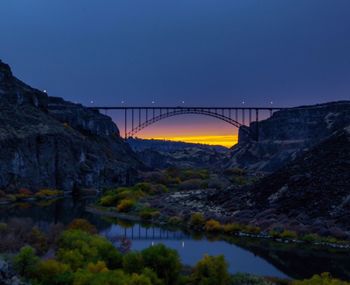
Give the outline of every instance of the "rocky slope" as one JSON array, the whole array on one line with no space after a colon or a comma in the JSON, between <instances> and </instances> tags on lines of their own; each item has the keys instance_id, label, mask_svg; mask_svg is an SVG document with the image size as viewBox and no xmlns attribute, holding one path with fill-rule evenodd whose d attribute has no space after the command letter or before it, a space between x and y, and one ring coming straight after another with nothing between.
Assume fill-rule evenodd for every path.
<instances>
[{"instance_id":1,"label":"rocky slope","mask_svg":"<svg viewBox=\"0 0 350 285\"><path fill-rule=\"evenodd\" d=\"M270 173L276 170L287 162L296 158L302 152L306 151L329 136L335 131L344 127L350 122L350 101L343 101L310 106L306 106L288 109L274 113L272 117L266 120L259 122L259 140L258 142L253 138L248 137L242 129L239 133L239 143L232 149L230 162L225 166L229 168L237 167L249 169L254 172L265 172ZM254 133L256 129L256 123L252 123L249 129Z\"/></svg>"},{"instance_id":2,"label":"rocky slope","mask_svg":"<svg viewBox=\"0 0 350 285\"><path fill-rule=\"evenodd\" d=\"M338 131L321 143L271 175L263 179L251 189L242 189L231 192L230 199L225 202L223 206L232 213L234 218L265 227L287 227L301 231L306 228L323 235L331 235L341 237L350 237L350 126Z\"/></svg>"},{"instance_id":3,"label":"rocky slope","mask_svg":"<svg viewBox=\"0 0 350 285\"><path fill-rule=\"evenodd\" d=\"M62 189L68 191L84 188L100 188L104 186L127 183L132 179L137 167L142 166L129 146L120 138L117 126L112 122L110 118L99 113L85 108L81 105L71 103L59 98L48 97L46 93L36 90L25 84L13 76L9 66L0 61L0 163L0 189L7 191L24 187L34 190L47 187Z\"/></svg>"},{"instance_id":4,"label":"rocky slope","mask_svg":"<svg viewBox=\"0 0 350 285\"><path fill-rule=\"evenodd\" d=\"M217 169L228 163L229 159L229 151L227 148L220 146L214 146L190 143L154 140L129 139L128 142L132 149L136 152L138 156L144 164L153 169L162 169L170 167L187 168L200 168Z\"/></svg>"},{"instance_id":5,"label":"rocky slope","mask_svg":"<svg viewBox=\"0 0 350 285\"><path fill-rule=\"evenodd\" d=\"M254 185L242 187L231 187L224 190L201 190L167 194L161 199L162 203L152 202L153 207L159 206L163 212L173 215L189 216L192 212L203 212L209 217L228 222L237 222L256 225L266 230L275 229L279 230L288 229L303 233L313 232L325 236L350 239L350 126L336 132L331 136L298 157L274 173L263 178Z\"/></svg>"}]
</instances>

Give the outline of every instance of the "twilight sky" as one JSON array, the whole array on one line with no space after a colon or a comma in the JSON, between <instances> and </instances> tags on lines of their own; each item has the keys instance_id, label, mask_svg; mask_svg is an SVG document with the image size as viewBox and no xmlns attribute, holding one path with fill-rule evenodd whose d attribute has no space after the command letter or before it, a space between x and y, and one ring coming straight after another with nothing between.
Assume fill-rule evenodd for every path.
<instances>
[{"instance_id":1,"label":"twilight sky","mask_svg":"<svg viewBox=\"0 0 350 285\"><path fill-rule=\"evenodd\" d=\"M95 105L119 105L123 99L127 105L149 105L153 99L157 105L179 105L183 99L186 105L230 106L239 105L243 99L247 105L267 106L271 100L277 106L292 106L338 100L350 100L350 0L146 0L0 0L0 58L11 65L15 75L27 83L40 89L47 89L49 94L88 105L92 99ZM167 119L141 132L139 137L178 138L197 141L212 141L230 145L236 131L231 126L212 118L189 116ZM118 125L123 128L115 114Z\"/></svg>"}]
</instances>

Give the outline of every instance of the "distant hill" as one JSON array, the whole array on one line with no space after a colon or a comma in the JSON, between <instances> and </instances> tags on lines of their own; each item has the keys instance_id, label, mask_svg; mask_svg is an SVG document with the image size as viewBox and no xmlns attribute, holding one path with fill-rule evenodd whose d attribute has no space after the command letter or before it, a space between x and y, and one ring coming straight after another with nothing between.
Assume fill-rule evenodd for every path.
<instances>
[{"instance_id":1,"label":"distant hill","mask_svg":"<svg viewBox=\"0 0 350 285\"><path fill-rule=\"evenodd\" d=\"M226 152L228 150L226 147L218 145L211 145L191 143L166 140L146 139L132 138L128 138L127 142L131 147L135 151L142 151L148 149L159 151L173 151L182 150L187 148L191 148L210 149L218 151Z\"/></svg>"},{"instance_id":2,"label":"distant hill","mask_svg":"<svg viewBox=\"0 0 350 285\"><path fill-rule=\"evenodd\" d=\"M228 163L229 156L229 149L222 146L217 146L179 142L156 140L135 139L131 138L127 141L131 147L137 154L141 161L147 166L151 168L157 168L161 169L173 166L181 168L210 168L215 169Z\"/></svg>"}]
</instances>

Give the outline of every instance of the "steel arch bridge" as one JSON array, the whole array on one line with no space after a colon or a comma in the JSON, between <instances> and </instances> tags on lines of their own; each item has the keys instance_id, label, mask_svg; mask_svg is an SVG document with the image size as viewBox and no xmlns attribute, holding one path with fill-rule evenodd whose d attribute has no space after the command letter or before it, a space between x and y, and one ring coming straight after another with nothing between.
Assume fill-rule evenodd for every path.
<instances>
[{"instance_id":1,"label":"steel arch bridge","mask_svg":"<svg viewBox=\"0 0 350 285\"><path fill-rule=\"evenodd\" d=\"M189 114L195 114L209 116L223 121L237 128L240 128L254 138L258 141L259 135L259 126L258 122L264 114L263 119L265 119L272 116L273 112L278 111L285 108L269 107L153 107L133 107L129 106L122 107L99 106L95 107L90 107L90 109L104 111L106 115L109 110L115 110L120 112L124 112L124 138L132 137L145 128L157 122L170 117ZM253 121L255 124L254 130L246 128L241 128L243 126L249 126Z\"/></svg>"}]
</instances>

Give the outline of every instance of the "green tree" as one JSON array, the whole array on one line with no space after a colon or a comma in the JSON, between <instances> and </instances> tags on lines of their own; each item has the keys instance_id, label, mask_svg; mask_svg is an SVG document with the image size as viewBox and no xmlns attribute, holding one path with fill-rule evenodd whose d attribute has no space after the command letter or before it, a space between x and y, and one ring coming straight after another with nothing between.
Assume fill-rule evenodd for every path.
<instances>
[{"instance_id":1,"label":"green tree","mask_svg":"<svg viewBox=\"0 0 350 285\"><path fill-rule=\"evenodd\" d=\"M73 279L73 274L70 269L70 267L66 264L64 264L52 259L42 261L38 264L37 269L35 275L36 275L36 279L40 281L41 284L60 285L67 285L72 283Z\"/></svg>"},{"instance_id":2,"label":"green tree","mask_svg":"<svg viewBox=\"0 0 350 285\"><path fill-rule=\"evenodd\" d=\"M139 275L135 273L131 275L130 283L128 284L133 285L153 285L148 277L143 275Z\"/></svg>"},{"instance_id":3,"label":"green tree","mask_svg":"<svg viewBox=\"0 0 350 285\"><path fill-rule=\"evenodd\" d=\"M159 244L148 248L142 251L142 254L144 261L145 266L150 268L155 271L159 278L163 279L166 285L176 284L180 272L181 266L180 259L178 254L176 250L169 249L162 244Z\"/></svg>"},{"instance_id":4,"label":"green tree","mask_svg":"<svg viewBox=\"0 0 350 285\"><path fill-rule=\"evenodd\" d=\"M139 252L130 252L123 256L123 269L128 273L141 273L144 267L144 262L142 254Z\"/></svg>"},{"instance_id":5,"label":"green tree","mask_svg":"<svg viewBox=\"0 0 350 285\"><path fill-rule=\"evenodd\" d=\"M95 263L99 261L104 261L109 269L114 269L122 267L122 255L113 245L113 244L103 237L96 235L92 235L86 232L79 230L69 230L64 232L58 242L59 248L56 255L58 260L69 265L74 271L85 266L89 263Z\"/></svg>"},{"instance_id":6,"label":"green tree","mask_svg":"<svg viewBox=\"0 0 350 285\"><path fill-rule=\"evenodd\" d=\"M22 276L25 277L32 277L36 269L37 265L40 259L36 256L35 251L32 247L28 246L26 246L21 248L20 252L15 256L13 262L15 270Z\"/></svg>"},{"instance_id":7,"label":"green tree","mask_svg":"<svg viewBox=\"0 0 350 285\"><path fill-rule=\"evenodd\" d=\"M219 256L215 257L206 255L205 257L196 264L190 278L191 285L213 285L211 284L220 285L228 285L230 280L230 276L228 272L228 265L223 256Z\"/></svg>"}]
</instances>

